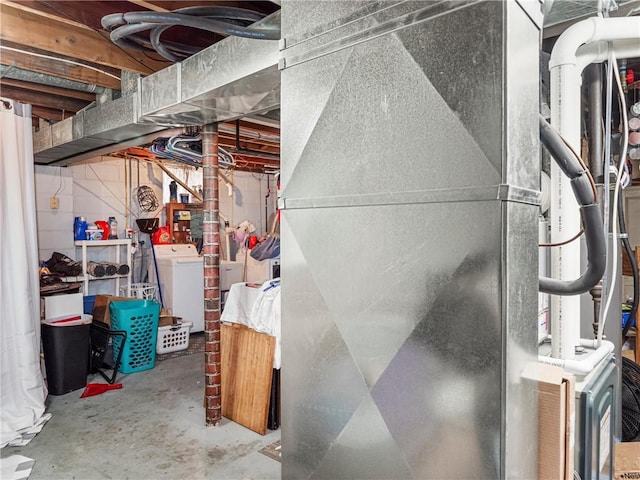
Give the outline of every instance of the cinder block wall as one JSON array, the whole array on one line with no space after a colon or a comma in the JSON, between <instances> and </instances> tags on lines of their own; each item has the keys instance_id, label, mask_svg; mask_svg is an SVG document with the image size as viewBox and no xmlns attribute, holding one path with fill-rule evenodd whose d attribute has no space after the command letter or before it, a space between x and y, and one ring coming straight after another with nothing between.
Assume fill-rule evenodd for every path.
<instances>
[{"instance_id":1,"label":"cinder block wall","mask_svg":"<svg viewBox=\"0 0 640 480\"><path fill-rule=\"evenodd\" d=\"M118 237L123 239L126 226L127 199L130 193L126 190L125 180L128 170L128 161L121 159L102 157L85 163L69 167L73 174L74 189L73 202L75 216L84 216L89 224L99 220L107 220L111 216L115 216L118 223ZM130 228L136 228L135 217L154 217L162 210L162 185L163 173L159 168L147 163L132 161L131 166L131 188L144 185L152 187L160 205L157 211L148 213L144 212L140 213L137 202L132 197L129 201L129 208L132 214L130 218Z\"/></svg>"},{"instance_id":2,"label":"cinder block wall","mask_svg":"<svg viewBox=\"0 0 640 480\"><path fill-rule=\"evenodd\" d=\"M66 168L35 165L35 186L38 232L39 260L44 261L49 259L54 251L60 252L72 258L76 255L73 240L73 223L74 215L72 170ZM55 195L59 200L59 209L50 209L50 198Z\"/></svg>"},{"instance_id":3,"label":"cinder block wall","mask_svg":"<svg viewBox=\"0 0 640 480\"><path fill-rule=\"evenodd\" d=\"M89 224L99 220L108 220L108 216L115 216L118 222L119 236L124 236L126 207L125 171L129 167L124 159L99 157L78 165L66 167L35 166L35 173L38 226L39 253L41 261L49 259L55 250L80 261L80 251L75 250L73 236L73 222L75 216L84 216ZM246 219L255 225L257 235L267 233L271 227L270 218L275 210L276 194L275 177L270 175L222 170L234 184L233 196L229 196L225 183L220 181L220 211L228 218L232 228ZM159 213L161 224L165 223L163 206L163 171L151 164L132 160L132 187L147 185L153 189L161 205ZM152 217L159 212L140 213L135 199L131 199L130 208L133 214L130 222L135 229L135 216ZM55 194L59 199L59 210L49 209L49 199ZM102 258L105 253L92 248L92 254ZM265 215L265 198L268 188L272 191L266 200L267 210Z\"/></svg>"}]
</instances>

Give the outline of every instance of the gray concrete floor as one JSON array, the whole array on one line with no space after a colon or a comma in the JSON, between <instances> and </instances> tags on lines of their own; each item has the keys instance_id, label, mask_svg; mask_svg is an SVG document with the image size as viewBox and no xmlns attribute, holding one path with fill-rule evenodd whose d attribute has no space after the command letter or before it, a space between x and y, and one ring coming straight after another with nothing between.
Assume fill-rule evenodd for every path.
<instances>
[{"instance_id":1,"label":"gray concrete floor","mask_svg":"<svg viewBox=\"0 0 640 480\"><path fill-rule=\"evenodd\" d=\"M107 392L101 395L79 399L82 389L62 396L50 396L47 411L54 415L40 433L25 447L8 447L2 450L2 457L18 453L36 460L30 479L195 479L264 480L281 479L281 464L259 452L261 448L280 439L280 430L267 431L267 435L262 436L224 418L218 427L207 427L204 423L205 416L203 406L204 354L197 353L190 355L158 362L153 370L126 375L119 374L117 382L123 383L123 389ZM95 376L95 383L104 383L101 377Z\"/></svg>"}]
</instances>

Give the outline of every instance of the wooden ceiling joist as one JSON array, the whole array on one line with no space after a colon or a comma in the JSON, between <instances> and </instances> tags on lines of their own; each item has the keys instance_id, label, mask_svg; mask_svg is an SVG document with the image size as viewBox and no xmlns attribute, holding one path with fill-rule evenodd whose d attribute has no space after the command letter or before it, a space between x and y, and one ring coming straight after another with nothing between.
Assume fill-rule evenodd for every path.
<instances>
[{"instance_id":1,"label":"wooden ceiling joist","mask_svg":"<svg viewBox=\"0 0 640 480\"><path fill-rule=\"evenodd\" d=\"M69 112L66 115L64 111L45 107L34 105L32 105L32 115L35 117L57 122L69 117L75 113L73 112Z\"/></svg>"},{"instance_id":2,"label":"wooden ceiling joist","mask_svg":"<svg viewBox=\"0 0 640 480\"><path fill-rule=\"evenodd\" d=\"M41 3L48 3L46 2L41 2L30 0L20 0L19 2L8 0L3 0L3 4L20 10L48 18L54 21L64 23L76 27L88 30L92 28L88 26L60 15L53 14L33 7L37 7Z\"/></svg>"},{"instance_id":3,"label":"wooden ceiling joist","mask_svg":"<svg viewBox=\"0 0 640 480\"><path fill-rule=\"evenodd\" d=\"M77 27L0 3L0 14L2 18L2 29L0 29L0 40L34 47L45 51L77 58L86 61L143 74L150 74L167 66L167 62L155 60L139 51L121 49L110 41L107 35Z\"/></svg>"},{"instance_id":4,"label":"wooden ceiling joist","mask_svg":"<svg viewBox=\"0 0 640 480\"><path fill-rule=\"evenodd\" d=\"M89 102L80 100L61 97L44 93L35 92L11 86L1 85L0 91L3 96L26 103L43 107L52 108L74 113L86 106Z\"/></svg>"}]
</instances>

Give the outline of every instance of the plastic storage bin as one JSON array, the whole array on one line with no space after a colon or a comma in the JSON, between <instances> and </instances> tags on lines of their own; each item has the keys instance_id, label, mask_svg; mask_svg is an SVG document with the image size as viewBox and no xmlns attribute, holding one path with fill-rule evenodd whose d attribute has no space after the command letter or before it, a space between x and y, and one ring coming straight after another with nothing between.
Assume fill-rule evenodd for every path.
<instances>
[{"instance_id":1,"label":"plastic storage bin","mask_svg":"<svg viewBox=\"0 0 640 480\"><path fill-rule=\"evenodd\" d=\"M86 314L93 314L94 304L95 306L95 300L96 296L94 295L88 295L83 297L83 313Z\"/></svg>"},{"instance_id":2,"label":"plastic storage bin","mask_svg":"<svg viewBox=\"0 0 640 480\"><path fill-rule=\"evenodd\" d=\"M111 326L111 330L122 330L127 332L127 338L122 347L122 338L113 338L113 355L116 359L121 349L123 349L122 358L119 369L120 373L132 373L150 369L155 366L156 346L160 308L160 304L152 300L133 300L121 302L113 302L109 303Z\"/></svg>"},{"instance_id":3,"label":"plastic storage bin","mask_svg":"<svg viewBox=\"0 0 640 480\"><path fill-rule=\"evenodd\" d=\"M193 326L192 322L183 322L173 325L163 326L158 328L158 334L156 346L156 353L160 354L164 354L187 349L189 345L189 338L190 330Z\"/></svg>"},{"instance_id":4,"label":"plastic storage bin","mask_svg":"<svg viewBox=\"0 0 640 480\"><path fill-rule=\"evenodd\" d=\"M46 370L48 392L53 395L62 395L86 387L89 364L89 342L91 321L89 316L83 316L83 324L74 324L62 322L58 324L42 323L41 328L42 345Z\"/></svg>"},{"instance_id":5,"label":"plastic storage bin","mask_svg":"<svg viewBox=\"0 0 640 480\"><path fill-rule=\"evenodd\" d=\"M627 312L622 312L622 326L624 327L629 320L630 314L631 312L629 311ZM630 325L631 327L635 327L635 318L633 319L631 319L631 323Z\"/></svg>"}]
</instances>

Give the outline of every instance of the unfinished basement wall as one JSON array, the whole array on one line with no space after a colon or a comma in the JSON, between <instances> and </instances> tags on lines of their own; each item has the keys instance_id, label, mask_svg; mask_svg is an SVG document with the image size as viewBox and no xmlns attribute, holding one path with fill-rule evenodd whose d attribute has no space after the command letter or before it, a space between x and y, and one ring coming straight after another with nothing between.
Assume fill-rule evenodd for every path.
<instances>
[{"instance_id":1,"label":"unfinished basement wall","mask_svg":"<svg viewBox=\"0 0 640 480\"><path fill-rule=\"evenodd\" d=\"M234 227L246 220L255 225L257 235L268 233L272 227L271 220L276 207L276 180L274 175L221 169L221 173L228 179L232 185L230 193L228 184L223 180L219 180L219 193L220 211L229 221L229 226ZM202 187L203 182L201 169L196 169L186 166L170 166L169 169L176 177L195 190ZM164 181L164 193L163 202L167 203L169 199L169 184L172 180L166 175ZM177 191L178 197L184 193L189 193L179 184ZM270 194L266 197L268 190Z\"/></svg>"},{"instance_id":2,"label":"unfinished basement wall","mask_svg":"<svg viewBox=\"0 0 640 480\"><path fill-rule=\"evenodd\" d=\"M274 175L261 174L246 172L232 172L221 170L233 183L233 195L229 197L227 185L223 181L219 181L219 190L220 212L229 219L230 226L234 227L246 219L256 226L256 235L267 234L271 228L272 213L274 213L277 194ZM265 198L269 189L270 189L270 196ZM267 207L265 212L265 202Z\"/></svg>"},{"instance_id":3,"label":"unfinished basement wall","mask_svg":"<svg viewBox=\"0 0 640 480\"><path fill-rule=\"evenodd\" d=\"M73 172L74 192L74 216L84 216L89 224L99 220L107 220L111 216L115 216L118 223L118 238L124 238L126 225L127 203L128 193L125 182L127 173L129 169L129 162L124 159L101 157L85 163L68 167ZM130 220L130 228L135 228L135 217L153 217L161 214L161 224L163 224L162 209L162 186L163 172L157 167L147 163L131 160L131 189L145 185L152 188L159 202L159 208L155 211L150 213L144 212L140 214L138 205L133 197L129 201L128 207L131 213Z\"/></svg>"},{"instance_id":4,"label":"unfinished basement wall","mask_svg":"<svg viewBox=\"0 0 640 480\"><path fill-rule=\"evenodd\" d=\"M73 242L73 183L72 172L66 168L35 165L35 183L38 237L39 259L44 262L49 259L55 250L73 258L75 254L75 250ZM55 209L50 209L50 199L54 196L58 199L59 207Z\"/></svg>"},{"instance_id":5,"label":"unfinished basement wall","mask_svg":"<svg viewBox=\"0 0 640 480\"><path fill-rule=\"evenodd\" d=\"M35 166L35 171L38 221L39 253L41 261L49 259L55 250L79 261L81 252L74 247L73 232L73 221L75 216L84 216L89 224L99 220L108 220L108 216L115 216L118 222L119 236L123 237L126 226L125 205L127 195L125 183L125 167L128 173L127 160L107 157L98 157L84 163L68 167ZM224 182L220 181L220 210L229 220L231 228L246 220L255 225L257 235L267 233L271 228L276 199L276 180L274 175L223 170L234 186L232 195L228 196L228 190ZM158 214L164 225L163 173L159 168L149 163L131 160L131 184L133 188L143 185L151 186L161 205L157 212L140 214L134 198L129 207L133 214L130 221L131 228L135 228L135 217L151 217ZM190 169L188 185L198 185L203 183L197 180L197 174L201 174L200 170ZM55 194L59 199L59 208L54 210L49 207L49 200ZM143 280L134 274L133 282ZM91 292L99 285L91 283ZM91 250L99 257L104 253ZM104 287L109 290L111 286L105 283ZM169 180L164 177L164 183L168 185ZM270 196L265 198L269 189Z\"/></svg>"}]
</instances>

